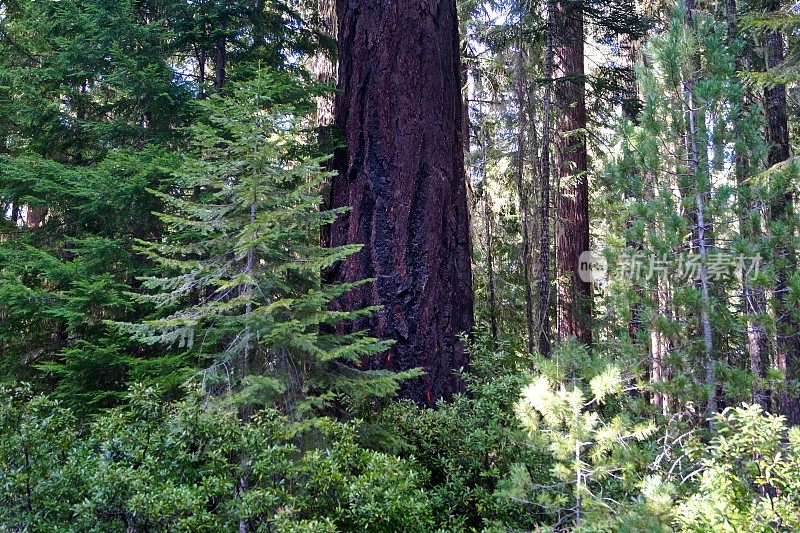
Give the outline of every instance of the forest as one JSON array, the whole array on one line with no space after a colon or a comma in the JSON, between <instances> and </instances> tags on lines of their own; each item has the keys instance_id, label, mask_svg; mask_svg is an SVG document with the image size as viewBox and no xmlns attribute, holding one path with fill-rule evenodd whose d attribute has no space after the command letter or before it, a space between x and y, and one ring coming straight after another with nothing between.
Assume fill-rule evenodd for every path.
<instances>
[{"instance_id":1,"label":"forest","mask_svg":"<svg viewBox=\"0 0 800 533\"><path fill-rule=\"evenodd\" d=\"M800 531L800 161L795 155L800 114L800 6L778 0L229 0L0 0L0 532L742 532Z\"/></svg>"}]
</instances>

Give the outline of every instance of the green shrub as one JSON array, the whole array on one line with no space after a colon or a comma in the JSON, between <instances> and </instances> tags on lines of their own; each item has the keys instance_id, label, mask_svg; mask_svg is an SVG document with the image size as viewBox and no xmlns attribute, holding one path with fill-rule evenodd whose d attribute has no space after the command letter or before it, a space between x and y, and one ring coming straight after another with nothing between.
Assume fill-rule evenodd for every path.
<instances>
[{"instance_id":1,"label":"green shrub","mask_svg":"<svg viewBox=\"0 0 800 533\"><path fill-rule=\"evenodd\" d=\"M744 405L738 408L729 408L715 417L715 434L708 447L701 449L701 469L698 473L699 483L691 495L678 505L676 512L678 524L685 531L748 531L755 532L800 530L800 427L787 428L784 417L765 414L759 405Z\"/></svg>"},{"instance_id":2,"label":"green shrub","mask_svg":"<svg viewBox=\"0 0 800 533\"><path fill-rule=\"evenodd\" d=\"M408 461L359 447L355 440L357 426L322 419L300 427L273 411L258 412L249 423L243 423L233 413L206 406L202 395L192 394L179 403L166 404L150 389L138 388L131 393L129 407L111 410L98 417L80 437L72 413L44 396L33 396L27 388L0 390L0 427L6 437L0 443L0 530L31 531L227 531L237 529L241 520L252 531L429 531L433 525L429 498L420 487L420 475Z\"/></svg>"}]
</instances>

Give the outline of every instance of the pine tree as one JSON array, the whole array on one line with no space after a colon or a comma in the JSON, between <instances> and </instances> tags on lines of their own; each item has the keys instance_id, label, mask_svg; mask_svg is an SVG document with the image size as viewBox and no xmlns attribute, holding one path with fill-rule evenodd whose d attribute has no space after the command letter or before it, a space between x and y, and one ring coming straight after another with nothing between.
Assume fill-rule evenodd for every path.
<instances>
[{"instance_id":1,"label":"pine tree","mask_svg":"<svg viewBox=\"0 0 800 533\"><path fill-rule=\"evenodd\" d=\"M588 524L596 528L602 520L625 508L622 504L608 510L604 500L608 497L624 501L623 497L639 487L642 480L634 465L648 462L647 443L658 429L655 423L644 415L633 391L637 390L635 377L625 369L596 357L589 357L586 347L571 339L554 350L551 360L540 363L540 372L522 391L515 408L518 419L534 444L546 447L553 458L552 474L553 483L543 487L532 485L529 472L512 470L509 484L533 506L558 517L557 531L568 523L578 527Z\"/></svg>"},{"instance_id":2,"label":"pine tree","mask_svg":"<svg viewBox=\"0 0 800 533\"><path fill-rule=\"evenodd\" d=\"M330 175L320 170L325 158L309 154L308 135L299 125L306 111L301 104L279 104L274 100L291 92L299 97L296 79L264 70L253 81L234 84L230 98L212 96L203 102L210 115L209 123L191 129L193 150L179 170L175 189L153 193L164 202L165 210L158 215L167 230L162 241L140 243L138 250L162 269L163 274L146 278L142 286L149 291L136 299L155 306L157 316L142 323L120 325L146 344L158 343L195 354L206 369L201 376L209 389L234 392L234 401L245 406L266 402L279 404L287 412L300 413L312 406L321 406L339 394L356 400L393 393L399 380L415 373L393 374L386 371L359 371L360 360L382 353L391 345L358 332L342 335L330 331L338 324L365 318L374 312L373 307L342 312L328 310L330 303L368 280L336 285L321 284L320 272L361 249L356 245L322 248L318 243L319 228L332 222L344 209L320 211L319 185Z\"/></svg>"},{"instance_id":3,"label":"pine tree","mask_svg":"<svg viewBox=\"0 0 800 533\"><path fill-rule=\"evenodd\" d=\"M615 316L624 317L627 331L631 308L637 308L648 332L646 368L654 391L650 399L665 413L681 410L687 400L704 399L708 410L715 411L714 397L723 391L722 403L748 398L759 377L751 375L751 357L742 357L747 341L747 316L734 316L734 309L741 308L742 283L762 288L765 280L748 272L764 251L763 243L729 213L736 213L738 200L735 196L736 170L726 163L726 146L748 147L747 155L755 162L763 152L753 134L760 121L758 110L742 105L742 85L736 77L735 49L727 38L727 29L707 15L695 10L692 25L685 23L685 9L673 15L665 33L653 36L644 48L645 64L638 67L637 78L641 86L643 104L637 125L626 121L616 136L621 153L614 163L606 167L609 190L622 191L622 198L606 201L619 232L612 232L606 239L612 250L637 242L637 248L625 250L618 265L626 271L605 287ZM738 129L730 127L730 115L737 112L750 127ZM752 164L744 180L753 182L759 169ZM750 213L751 225L757 217L758 213ZM699 221L700 207L706 220ZM749 320L765 320L762 315Z\"/></svg>"}]
</instances>

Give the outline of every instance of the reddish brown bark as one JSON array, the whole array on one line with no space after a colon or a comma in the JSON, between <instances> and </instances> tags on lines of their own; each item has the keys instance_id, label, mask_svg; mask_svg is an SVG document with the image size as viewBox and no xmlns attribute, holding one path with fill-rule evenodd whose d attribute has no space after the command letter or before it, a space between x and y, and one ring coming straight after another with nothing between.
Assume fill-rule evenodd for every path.
<instances>
[{"instance_id":1,"label":"reddish brown bark","mask_svg":"<svg viewBox=\"0 0 800 533\"><path fill-rule=\"evenodd\" d=\"M44 222L48 212L48 208L45 206L37 205L35 206L28 206L27 209L26 226L29 228L36 228L41 227Z\"/></svg>"},{"instance_id":2,"label":"reddish brown bark","mask_svg":"<svg viewBox=\"0 0 800 533\"><path fill-rule=\"evenodd\" d=\"M591 286L578 277L578 264L580 253L589 250L588 182L587 167L585 86L584 73L583 14L581 3L563 0L555 4L555 27L554 60L556 124L555 134L556 150L556 169L559 185L557 208L556 262L557 270L557 326L559 338L564 339L571 336L586 344L591 343Z\"/></svg>"},{"instance_id":3,"label":"reddish brown bark","mask_svg":"<svg viewBox=\"0 0 800 533\"><path fill-rule=\"evenodd\" d=\"M377 0L337 0L340 93L336 100L336 123L345 135L347 148L336 154L337 175L332 182L332 206L350 206L351 212L338 218L331 229L330 245L364 243L364 249L328 274L333 281L348 282L371 277L377 281L348 295L339 303L348 309L378 304L383 307L369 324L374 335L397 342L387 354L366 362L370 367L400 370L422 366L427 375L403 386L402 395L428 405L463 390L455 371L468 363L459 334L469 332L473 324L470 242L463 158L461 72L455 0L427 0L389 3Z\"/></svg>"}]
</instances>

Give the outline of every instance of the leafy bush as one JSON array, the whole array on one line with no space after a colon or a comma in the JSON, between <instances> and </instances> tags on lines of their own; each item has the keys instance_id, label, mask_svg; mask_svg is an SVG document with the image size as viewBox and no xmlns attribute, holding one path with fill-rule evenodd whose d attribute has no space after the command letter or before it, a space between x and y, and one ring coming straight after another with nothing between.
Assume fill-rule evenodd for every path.
<instances>
[{"instance_id":1,"label":"leafy bush","mask_svg":"<svg viewBox=\"0 0 800 533\"><path fill-rule=\"evenodd\" d=\"M698 486L676 509L677 521L682 529L688 531L754 531L795 531L800 529L800 427L788 428L783 417L764 413L759 405L744 405L737 408L729 408L714 418L715 435L708 446L700 449L701 467Z\"/></svg>"},{"instance_id":2,"label":"leafy bush","mask_svg":"<svg viewBox=\"0 0 800 533\"><path fill-rule=\"evenodd\" d=\"M508 497L504 492L503 482L512 468L523 469L536 479L550 477L542 450L530 445L514 415L513 404L527 378L524 369L531 365L528 357L512 352L490 350L487 339L477 338L470 346L471 370L465 377L469 394L457 396L450 402L440 402L436 409L424 408L406 401L389 404L372 423L385 430L376 439L375 445L408 458L429 473L429 494L437 527L447 531L525 530L533 526L543 517L525 503Z\"/></svg>"},{"instance_id":3,"label":"leafy bush","mask_svg":"<svg viewBox=\"0 0 800 533\"><path fill-rule=\"evenodd\" d=\"M165 405L152 390L139 387L131 393L129 408L117 408L98 417L80 438L72 413L46 397L33 395L28 388L0 389L0 428L7 437L0 442L0 530L62 531L66 528L78 531L225 531L237 528L240 521L254 531L429 531L433 522L428 497L420 487L421 477L408 461L362 448L355 441L356 425L321 419L300 428L272 410L259 412L249 423L243 423L232 413L207 407L200 394L190 394L185 401Z\"/></svg>"}]
</instances>

